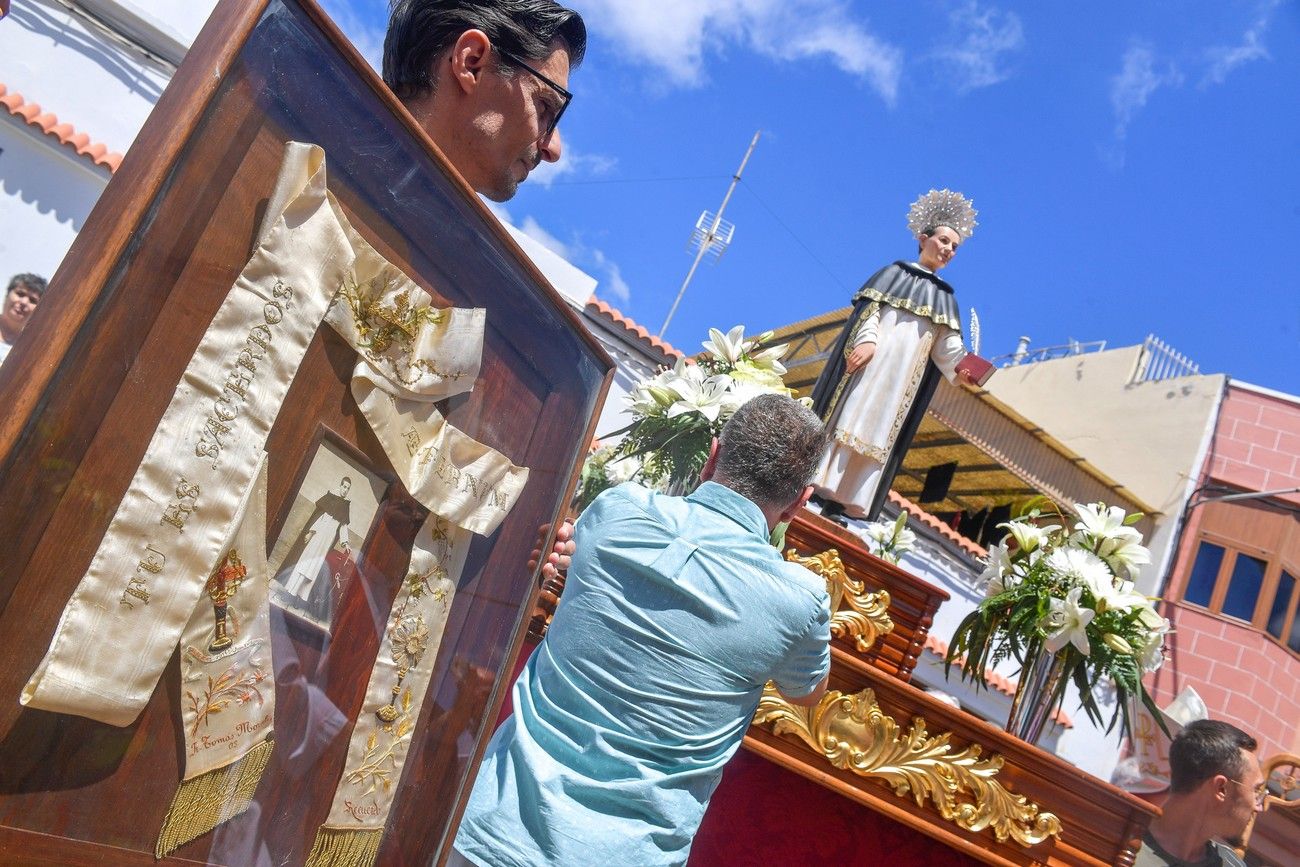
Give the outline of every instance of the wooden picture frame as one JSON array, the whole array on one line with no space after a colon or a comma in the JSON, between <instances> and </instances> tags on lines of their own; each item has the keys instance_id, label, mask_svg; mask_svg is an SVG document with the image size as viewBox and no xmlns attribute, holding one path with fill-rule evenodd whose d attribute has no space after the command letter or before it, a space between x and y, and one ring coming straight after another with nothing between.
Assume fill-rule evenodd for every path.
<instances>
[{"instance_id":1,"label":"wooden picture frame","mask_svg":"<svg viewBox=\"0 0 1300 867\"><path fill-rule=\"evenodd\" d=\"M429 292L438 306L481 307L488 311L482 370L474 390L438 405L451 424L530 470L528 485L500 529L472 542L379 855L379 864L427 863L445 856L510 676L537 592L537 575L526 566L542 525L555 526L571 496L614 367L600 346L313 0L222 0L81 232L24 336L0 372L0 530L8 542L0 582L0 766L0 859L39 852L53 863L153 863L154 842L182 769L174 657L140 718L126 728L19 707L19 692L46 650L64 605L84 574L197 342L249 257L286 140L307 141L325 148L331 189L358 233ZM302 863L329 806L390 606L402 579L423 510L394 484L367 549L367 564L343 596L324 650L273 617L272 650L295 653L304 674L277 682L276 749L249 810L174 852L170 863ZM271 434L268 515L283 515L302 460L323 424L377 467L387 461L347 390L355 353L332 329L322 325L310 345Z\"/></svg>"}]
</instances>

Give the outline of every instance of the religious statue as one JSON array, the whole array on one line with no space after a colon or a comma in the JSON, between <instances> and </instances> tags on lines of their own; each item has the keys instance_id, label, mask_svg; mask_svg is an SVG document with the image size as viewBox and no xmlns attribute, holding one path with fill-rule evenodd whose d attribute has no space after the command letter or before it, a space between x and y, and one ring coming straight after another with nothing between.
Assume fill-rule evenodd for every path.
<instances>
[{"instance_id":1,"label":"religious statue","mask_svg":"<svg viewBox=\"0 0 1300 867\"><path fill-rule=\"evenodd\" d=\"M897 261L877 271L855 295L853 310L813 390L814 409L824 418L831 441L812 482L824 516L843 522L843 516L873 520L879 514L891 482L930 402L940 372L950 381L974 382L963 361L969 356L963 344L960 312L951 286L937 276L976 227L976 212L964 195L946 190L932 190L912 204L907 223L918 242L917 262Z\"/></svg>"}]
</instances>

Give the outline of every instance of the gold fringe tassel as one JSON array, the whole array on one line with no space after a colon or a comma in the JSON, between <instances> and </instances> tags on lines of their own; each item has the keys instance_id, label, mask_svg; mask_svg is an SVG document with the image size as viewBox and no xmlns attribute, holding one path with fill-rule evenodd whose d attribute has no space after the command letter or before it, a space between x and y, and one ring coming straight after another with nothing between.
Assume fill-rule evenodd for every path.
<instances>
[{"instance_id":1,"label":"gold fringe tassel","mask_svg":"<svg viewBox=\"0 0 1300 867\"><path fill-rule=\"evenodd\" d=\"M339 829L322 826L318 829L312 850L305 863L305 867L373 867L383 836L383 829Z\"/></svg>"},{"instance_id":2,"label":"gold fringe tassel","mask_svg":"<svg viewBox=\"0 0 1300 867\"><path fill-rule=\"evenodd\" d=\"M259 744L234 763L181 782L160 831L155 853L160 860L182 845L212 830L219 824L245 811L249 805L274 748L274 741L268 740Z\"/></svg>"}]
</instances>

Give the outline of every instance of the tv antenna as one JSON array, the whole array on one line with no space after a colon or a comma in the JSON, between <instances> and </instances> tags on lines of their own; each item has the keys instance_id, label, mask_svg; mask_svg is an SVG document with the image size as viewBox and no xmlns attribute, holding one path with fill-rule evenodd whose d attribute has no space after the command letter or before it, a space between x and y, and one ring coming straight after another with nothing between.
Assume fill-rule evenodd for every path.
<instances>
[{"instance_id":1,"label":"tv antenna","mask_svg":"<svg viewBox=\"0 0 1300 867\"><path fill-rule=\"evenodd\" d=\"M688 244L688 251L694 250L696 254L694 260L656 337L662 338L702 260L708 255L715 264L727 249L734 237L735 225L723 219L723 215L761 134L761 130L756 132L737 171L733 177L728 189L716 213L705 210L697 221Z\"/></svg>"}]
</instances>

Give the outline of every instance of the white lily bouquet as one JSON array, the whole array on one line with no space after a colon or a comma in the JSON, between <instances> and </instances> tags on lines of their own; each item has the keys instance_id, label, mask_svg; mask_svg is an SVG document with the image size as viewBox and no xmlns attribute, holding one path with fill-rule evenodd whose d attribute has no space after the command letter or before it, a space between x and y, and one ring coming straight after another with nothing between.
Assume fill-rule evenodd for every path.
<instances>
[{"instance_id":1,"label":"white lily bouquet","mask_svg":"<svg viewBox=\"0 0 1300 867\"><path fill-rule=\"evenodd\" d=\"M633 423L612 435L625 434L605 467L612 468L622 460L638 458L643 462L635 475L644 482L678 493L691 489L707 459L710 443L733 413L751 398L768 393L792 394L780 378L786 371L780 361L789 346L785 344L759 349L773 335L770 331L748 340L740 324L724 334L717 329L709 329L710 339L702 344L706 352L691 364L684 359L637 385L628 396Z\"/></svg>"},{"instance_id":2,"label":"white lily bouquet","mask_svg":"<svg viewBox=\"0 0 1300 867\"><path fill-rule=\"evenodd\" d=\"M965 653L961 676L982 687L984 671L1012 656L1021 664L1021 688L1025 686L1030 667L1048 657L1057 676L1043 679L1047 712L1060 707L1067 684L1072 681L1078 689L1083 708L1098 726L1104 721L1092 689L1105 679L1114 682L1118 700L1107 730L1111 730L1122 713L1127 732L1134 731L1130 718L1131 698L1139 698L1163 727L1162 717L1142 682L1143 675L1160 669L1169 621L1156 612L1152 599L1133 589L1137 570L1151 560L1140 533L1131 526L1142 517L1101 503L1076 506L1077 519L1067 531L1064 516L1056 514L1061 523L1047 525L1039 510L999 526L1009 530L1008 537L992 548L982 579L986 585L986 598L958 626L946 660L948 668ZM1025 739L1036 740L1037 731Z\"/></svg>"},{"instance_id":3,"label":"white lily bouquet","mask_svg":"<svg viewBox=\"0 0 1300 867\"><path fill-rule=\"evenodd\" d=\"M868 525L864 531L868 549L873 555L897 565L900 561L903 555L915 547L916 538L914 533L906 528L908 516L906 512L901 512L895 521L879 520Z\"/></svg>"}]
</instances>

